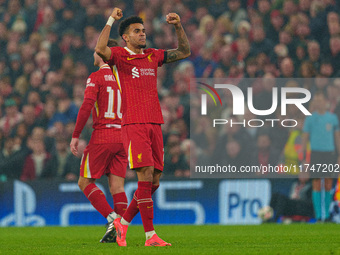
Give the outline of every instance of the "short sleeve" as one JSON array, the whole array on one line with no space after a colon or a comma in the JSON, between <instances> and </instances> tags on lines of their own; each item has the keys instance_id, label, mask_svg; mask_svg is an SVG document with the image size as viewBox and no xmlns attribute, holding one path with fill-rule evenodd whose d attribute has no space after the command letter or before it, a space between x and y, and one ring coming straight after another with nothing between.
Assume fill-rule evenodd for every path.
<instances>
[{"instance_id":1,"label":"short sleeve","mask_svg":"<svg viewBox=\"0 0 340 255\"><path fill-rule=\"evenodd\" d=\"M116 65L115 58L116 55L117 57L117 53L118 47L112 47L110 48L111 52L111 55L109 60L104 62L111 66Z\"/></svg>"},{"instance_id":2,"label":"short sleeve","mask_svg":"<svg viewBox=\"0 0 340 255\"><path fill-rule=\"evenodd\" d=\"M84 94L84 98L88 98L90 99L97 100L97 95L99 91L99 82L97 77L93 74L91 74L87 80L85 92Z\"/></svg>"},{"instance_id":3,"label":"short sleeve","mask_svg":"<svg viewBox=\"0 0 340 255\"><path fill-rule=\"evenodd\" d=\"M158 66L161 67L165 61L166 60L165 55L166 55L166 51L162 49L155 49L154 52L156 58L158 63Z\"/></svg>"},{"instance_id":4,"label":"short sleeve","mask_svg":"<svg viewBox=\"0 0 340 255\"><path fill-rule=\"evenodd\" d=\"M303 132L310 133L311 129L311 124L310 126L311 120L311 116L307 116L305 119L303 128Z\"/></svg>"}]
</instances>

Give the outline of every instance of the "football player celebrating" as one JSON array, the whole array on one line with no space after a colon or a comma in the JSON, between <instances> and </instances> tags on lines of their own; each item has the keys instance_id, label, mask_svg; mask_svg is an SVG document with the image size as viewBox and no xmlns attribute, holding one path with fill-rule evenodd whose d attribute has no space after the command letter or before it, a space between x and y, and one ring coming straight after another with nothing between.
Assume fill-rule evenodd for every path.
<instances>
[{"instance_id":1,"label":"football player celebrating","mask_svg":"<svg viewBox=\"0 0 340 255\"><path fill-rule=\"evenodd\" d=\"M77 156L78 149L79 137L92 111L93 121L93 130L90 141L84 152L81 163L78 185L95 209L107 219L108 223L112 223L114 219L123 215L127 207L127 198L124 189L124 183L127 165L127 157L122 143L121 134L121 123L122 113L120 112L121 106L121 97L120 90L109 66L94 52L94 65L100 68L97 72L92 73L88 79L85 91L83 103L79 111L75 127L70 145L72 153ZM109 183L110 192L113 197L114 205L114 210L109 205L103 192L96 186L95 181L103 175L107 175ZM107 230L100 242L114 242L116 233L114 228L108 224ZM110 39L107 44L112 47L117 45L116 41Z\"/></svg>"},{"instance_id":2,"label":"football player celebrating","mask_svg":"<svg viewBox=\"0 0 340 255\"><path fill-rule=\"evenodd\" d=\"M110 65L118 83L122 90L122 137L125 149L127 153L130 168L136 171L138 179L138 187L128 208L122 217L115 220L114 225L117 231L117 243L121 246L126 246L126 234L129 224L136 214L140 212L146 236L145 246L170 246L171 244L164 241L157 236L153 224L153 204L152 195L159 186L159 180L163 170L164 164L163 160L164 152L161 126L164 122L158 97L157 86L157 68L164 64L184 59L190 55L190 48L188 40L180 21L180 17L175 13L169 13L166 18L167 22L174 25L178 41L178 48L169 50L146 48L146 34L142 18L134 16L127 18L120 23L119 30L120 35L126 43L127 47L108 47L107 43L113 22L122 18L122 11L115 7L97 42L96 52L104 61Z\"/></svg>"}]
</instances>

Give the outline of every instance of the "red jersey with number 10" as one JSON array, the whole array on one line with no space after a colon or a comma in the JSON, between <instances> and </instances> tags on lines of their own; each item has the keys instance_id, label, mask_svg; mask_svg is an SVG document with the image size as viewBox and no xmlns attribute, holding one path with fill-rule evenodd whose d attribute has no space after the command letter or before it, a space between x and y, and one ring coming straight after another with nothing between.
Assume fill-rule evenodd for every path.
<instances>
[{"instance_id":1,"label":"red jersey with number 10","mask_svg":"<svg viewBox=\"0 0 340 255\"><path fill-rule=\"evenodd\" d=\"M127 48L117 47L111 47L111 59L106 62L110 65L122 92L122 111L123 115L122 122L123 125L137 123L151 123L160 124L164 123L158 96L157 87L157 68L162 65L165 60L165 50L159 50L151 48L144 50L143 54L136 54Z\"/></svg>"},{"instance_id":2,"label":"red jersey with number 10","mask_svg":"<svg viewBox=\"0 0 340 255\"><path fill-rule=\"evenodd\" d=\"M88 79L85 91L84 98L89 98L96 101L92 110L93 126L94 130L92 134L90 143L98 144L107 143L121 143L121 120L122 116L121 109L121 96L119 88L110 68L108 65L103 65L98 71L91 74Z\"/></svg>"}]
</instances>

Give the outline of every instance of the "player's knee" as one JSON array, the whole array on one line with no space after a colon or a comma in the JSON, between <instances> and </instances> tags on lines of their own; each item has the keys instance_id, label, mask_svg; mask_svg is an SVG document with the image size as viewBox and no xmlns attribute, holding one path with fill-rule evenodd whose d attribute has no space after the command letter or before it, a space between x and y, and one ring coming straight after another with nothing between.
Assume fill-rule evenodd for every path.
<instances>
[{"instance_id":1,"label":"player's knee","mask_svg":"<svg viewBox=\"0 0 340 255\"><path fill-rule=\"evenodd\" d=\"M110 185L110 191L111 195L114 195L120 193L125 192L124 187L124 181L123 183L116 181L118 182L116 182L112 185Z\"/></svg>"},{"instance_id":2,"label":"player's knee","mask_svg":"<svg viewBox=\"0 0 340 255\"><path fill-rule=\"evenodd\" d=\"M147 181L152 182L153 180L154 168L151 166L146 166L148 167L144 167L137 169L137 174L140 181Z\"/></svg>"},{"instance_id":3,"label":"player's knee","mask_svg":"<svg viewBox=\"0 0 340 255\"><path fill-rule=\"evenodd\" d=\"M81 177L78 179L78 185L82 192L83 191L84 191L87 185L88 185L92 182L89 181L91 180Z\"/></svg>"},{"instance_id":4,"label":"player's knee","mask_svg":"<svg viewBox=\"0 0 340 255\"><path fill-rule=\"evenodd\" d=\"M110 190L111 195L114 195L120 193L125 192L124 187L125 186L117 186L115 187L111 187Z\"/></svg>"}]
</instances>

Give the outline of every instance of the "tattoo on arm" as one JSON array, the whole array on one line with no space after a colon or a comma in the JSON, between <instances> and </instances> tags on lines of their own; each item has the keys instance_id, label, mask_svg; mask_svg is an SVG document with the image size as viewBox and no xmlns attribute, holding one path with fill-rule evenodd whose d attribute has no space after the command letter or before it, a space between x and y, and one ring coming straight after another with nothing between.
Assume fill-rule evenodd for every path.
<instances>
[{"instance_id":1,"label":"tattoo on arm","mask_svg":"<svg viewBox=\"0 0 340 255\"><path fill-rule=\"evenodd\" d=\"M176 49L172 49L167 51L167 58L165 62L168 63L177 61L185 58L189 56L190 56L191 52L190 51L190 47L189 42L182 26L181 25L177 27L175 27L178 40L178 48Z\"/></svg>"},{"instance_id":2,"label":"tattoo on arm","mask_svg":"<svg viewBox=\"0 0 340 255\"><path fill-rule=\"evenodd\" d=\"M167 63L175 61L178 59L178 53L176 51L178 50L168 50L167 61L166 61Z\"/></svg>"}]
</instances>

